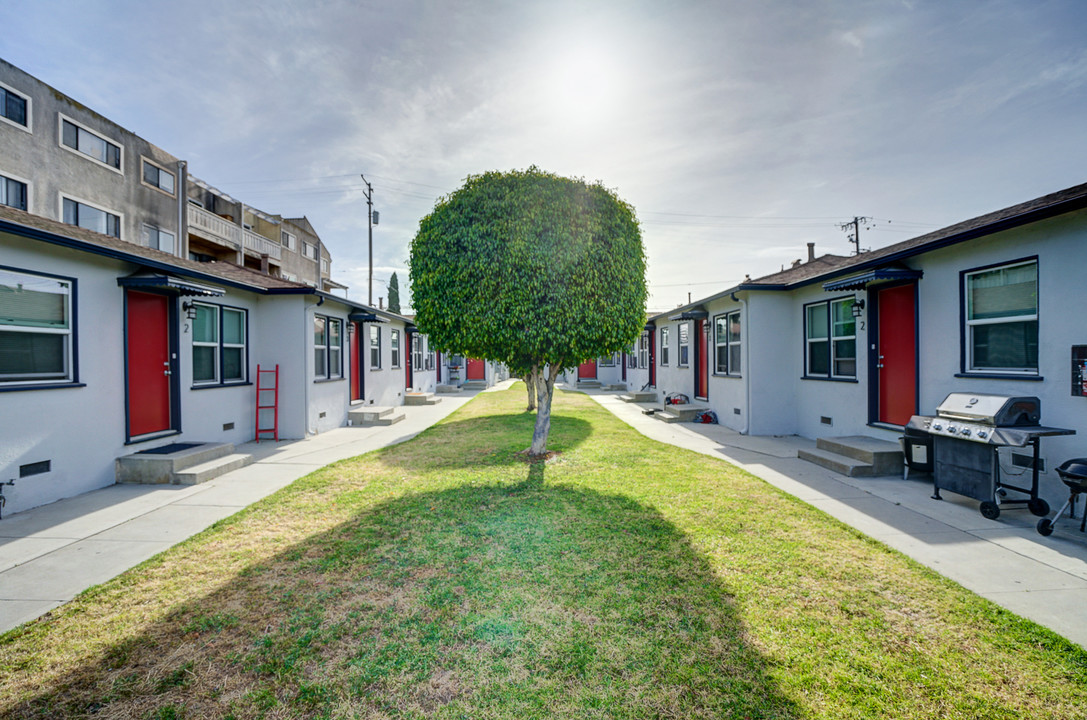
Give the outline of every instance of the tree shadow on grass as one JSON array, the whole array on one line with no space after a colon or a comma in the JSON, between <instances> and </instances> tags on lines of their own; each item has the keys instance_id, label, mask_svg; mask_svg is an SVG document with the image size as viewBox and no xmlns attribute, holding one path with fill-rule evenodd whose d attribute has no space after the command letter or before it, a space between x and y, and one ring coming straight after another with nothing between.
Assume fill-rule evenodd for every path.
<instances>
[{"instance_id":1,"label":"tree shadow on grass","mask_svg":"<svg viewBox=\"0 0 1087 720\"><path fill-rule=\"evenodd\" d=\"M20 707L0 708L5 717L228 717L519 718L542 717L652 718L791 717L798 713L768 679L764 660L748 642L728 591L677 528L653 510L626 497L544 483L545 464L526 466L519 482L464 486L400 497L362 510L349 519L235 575L210 594L184 602L163 619L54 681Z\"/></svg>"}]
</instances>

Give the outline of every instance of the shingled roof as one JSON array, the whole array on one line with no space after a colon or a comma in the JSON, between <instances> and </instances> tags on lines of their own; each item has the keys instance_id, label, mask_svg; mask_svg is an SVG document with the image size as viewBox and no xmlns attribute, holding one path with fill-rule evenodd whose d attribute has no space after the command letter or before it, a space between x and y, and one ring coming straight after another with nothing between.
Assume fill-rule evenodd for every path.
<instances>
[{"instance_id":1,"label":"shingled roof","mask_svg":"<svg viewBox=\"0 0 1087 720\"><path fill-rule=\"evenodd\" d=\"M1087 183L1085 183L986 214L883 248L848 257L828 255L752 280L746 280L738 285L672 310L656 314L654 320L712 301L739 291L754 290L789 290L875 268L888 266L909 257L1078 210L1087 208Z\"/></svg>"}]
</instances>

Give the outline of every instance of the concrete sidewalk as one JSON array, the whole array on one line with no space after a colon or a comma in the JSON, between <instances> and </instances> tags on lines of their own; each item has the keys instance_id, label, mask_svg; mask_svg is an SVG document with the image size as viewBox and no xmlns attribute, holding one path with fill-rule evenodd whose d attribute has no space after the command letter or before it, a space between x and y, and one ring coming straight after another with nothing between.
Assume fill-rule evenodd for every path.
<instances>
[{"instance_id":1,"label":"concrete sidewalk","mask_svg":"<svg viewBox=\"0 0 1087 720\"><path fill-rule=\"evenodd\" d=\"M815 448L815 442L795 436L766 437L741 435L719 425L669 424L643 414L644 406L622 402L614 392L588 390L593 400L649 438L726 460L908 556L999 605L1036 622L1087 648L1087 536L1079 532L1079 520L1061 519L1053 536L1044 538L1034 530L1038 518L1012 505L995 522L981 517L976 501L944 491L942 501L931 500L931 477L916 474L906 481L900 476L873 478L850 478L797 458L798 448Z\"/></svg>"},{"instance_id":2,"label":"concrete sidewalk","mask_svg":"<svg viewBox=\"0 0 1087 720\"><path fill-rule=\"evenodd\" d=\"M336 461L408 440L464 405L478 393L463 391L457 394L443 394L437 405L404 406L405 420L390 426L338 428L300 441L246 443L236 450L253 455L254 463L199 485L115 485L12 515L0 521L0 633L36 618L66 602L93 585L100 584L300 478ZM488 390L508 388L510 380Z\"/></svg>"}]
</instances>

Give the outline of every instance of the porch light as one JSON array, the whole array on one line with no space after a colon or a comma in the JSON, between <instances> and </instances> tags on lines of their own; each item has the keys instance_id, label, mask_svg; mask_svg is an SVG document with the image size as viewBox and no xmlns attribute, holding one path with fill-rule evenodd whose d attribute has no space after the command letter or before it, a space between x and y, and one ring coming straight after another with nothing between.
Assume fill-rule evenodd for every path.
<instances>
[{"instance_id":1,"label":"porch light","mask_svg":"<svg viewBox=\"0 0 1087 720\"><path fill-rule=\"evenodd\" d=\"M182 309L185 313L187 319L191 320L195 320L197 317L197 309L195 304L191 301L186 301L182 303Z\"/></svg>"},{"instance_id":2,"label":"porch light","mask_svg":"<svg viewBox=\"0 0 1087 720\"><path fill-rule=\"evenodd\" d=\"M852 307L852 314L854 318L859 318L863 313L865 306L865 299L856 299Z\"/></svg>"}]
</instances>

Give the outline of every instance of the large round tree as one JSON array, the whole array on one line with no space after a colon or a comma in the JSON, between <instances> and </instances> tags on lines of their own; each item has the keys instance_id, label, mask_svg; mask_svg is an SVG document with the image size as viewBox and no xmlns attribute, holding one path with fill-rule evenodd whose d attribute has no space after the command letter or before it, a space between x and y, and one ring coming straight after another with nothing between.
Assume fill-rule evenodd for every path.
<instances>
[{"instance_id":1,"label":"large round tree","mask_svg":"<svg viewBox=\"0 0 1087 720\"><path fill-rule=\"evenodd\" d=\"M529 380L537 389L537 417L530 454L545 454L554 384L558 375L587 360L629 348L644 328L646 296L644 251L634 209L602 185L557 176L533 169L469 176L461 188L438 202L432 213L423 218L411 248L410 273L415 322L435 346L447 352L502 362L514 367L530 369Z\"/></svg>"}]
</instances>

